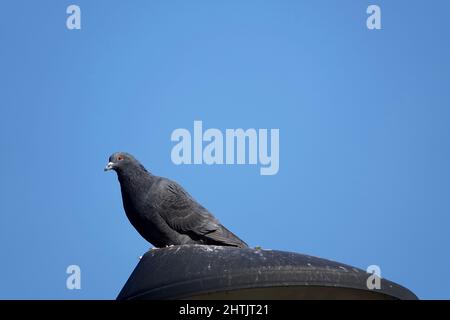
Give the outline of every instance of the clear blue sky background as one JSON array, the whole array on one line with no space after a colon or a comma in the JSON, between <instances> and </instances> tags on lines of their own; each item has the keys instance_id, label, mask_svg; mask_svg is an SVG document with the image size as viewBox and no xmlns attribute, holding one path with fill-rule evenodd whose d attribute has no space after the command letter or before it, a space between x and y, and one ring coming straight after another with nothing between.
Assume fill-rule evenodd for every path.
<instances>
[{"instance_id":1,"label":"clear blue sky background","mask_svg":"<svg viewBox=\"0 0 450 320\"><path fill-rule=\"evenodd\" d=\"M0 298L114 299L144 252L150 247L131 226L123 212L118 181L114 173L102 172L111 152L122 150L135 154L152 172L177 180L224 223L253 246L307 253L364 268L374 263L381 267L382 275L411 289L421 298L449 298L450 186L450 30L450 1L248 1L6 1L0 5L0 176ZM280 172L274 176L260 176L258 166L175 166L170 160L170 133L177 128L192 128L194 120L202 120L205 128L280 128ZM366 27L366 7L372 3L382 6L382 31L369 31ZM66 27L66 6L78 3L82 11L82 31L69 31ZM77 263L82 269L82 290L66 290L66 266Z\"/></svg>"}]
</instances>

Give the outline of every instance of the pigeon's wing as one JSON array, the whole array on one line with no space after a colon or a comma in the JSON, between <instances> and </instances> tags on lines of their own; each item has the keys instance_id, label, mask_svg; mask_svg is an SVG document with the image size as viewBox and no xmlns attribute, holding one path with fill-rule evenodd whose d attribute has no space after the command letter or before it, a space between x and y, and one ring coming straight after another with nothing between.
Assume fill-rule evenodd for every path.
<instances>
[{"instance_id":1,"label":"pigeon's wing","mask_svg":"<svg viewBox=\"0 0 450 320\"><path fill-rule=\"evenodd\" d=\"M162 180L158 187L157 198L155 202L158 208L158 212L168 225L173 229L181 233L193 233L199 236L203 236L212 233L220 228L220 224L208 210L199 204L179 185L175 182L168 180Z\"/></svg>"},{"instance_id":2,"label":"pigeon's wing","mask_svg":"<svg viewBox=\"0 0 450 320\"><path fill-rule=\"evenodd\" d=\"M189 234L193 234L197 237L207 239L217 244L241 247L247 247L247 244L219 223L219 221L205 208L198 203L179 185L175 182L165 179L158 185L157 199L156 203L158 207L158 211L167 224L173 229L180 233Z\"/></svg>"}]
</instances>

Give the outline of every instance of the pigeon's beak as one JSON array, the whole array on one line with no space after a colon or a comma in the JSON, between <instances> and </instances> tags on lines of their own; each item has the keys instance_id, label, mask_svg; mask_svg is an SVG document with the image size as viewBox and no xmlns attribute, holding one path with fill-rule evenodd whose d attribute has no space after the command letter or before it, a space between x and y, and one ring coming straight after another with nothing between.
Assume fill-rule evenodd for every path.
<instances>
[{"instance_id":1,"label":"pigeon's beak","mask_svg":"<svg viewBox=\"0 0 450 320\"><path fill-rule=\"evenodd\" d=\"M113 169L114 165L114 164L113 162L109 162L104 169L104 171L108 171Z\"/></svg>"}]
</instances>

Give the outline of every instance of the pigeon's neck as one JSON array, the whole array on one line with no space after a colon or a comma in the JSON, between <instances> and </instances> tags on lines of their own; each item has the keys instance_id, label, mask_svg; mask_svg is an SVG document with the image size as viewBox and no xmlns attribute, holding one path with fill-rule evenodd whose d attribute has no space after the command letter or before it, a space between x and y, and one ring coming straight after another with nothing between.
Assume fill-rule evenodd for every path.
<instances>
[{"instance_id":1,"label":"pigeon's neck","mask_svg":"<svg viewBox=\"0 0 450 320\"><path fill-rule=\"evenodd\" d=\"M152 184L153 184L154 176L142 167L137 167L133 170L129 170L117 172L119 181L121 186L122 194L125 195L135 194L139 194L143 191L148 191Z\"/></svg>"}]
</instances>

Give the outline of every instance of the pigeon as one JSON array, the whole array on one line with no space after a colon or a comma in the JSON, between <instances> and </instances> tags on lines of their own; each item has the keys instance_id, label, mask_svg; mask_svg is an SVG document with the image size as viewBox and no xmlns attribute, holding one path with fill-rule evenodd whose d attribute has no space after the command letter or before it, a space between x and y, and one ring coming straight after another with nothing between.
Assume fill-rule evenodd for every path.
<instances>
[{"instance_id":1,"label":"pigeon","mask_svg":"<svg viewBox=\"0 0 450 320\"><path fill-rule=\"evenodd\" d=\"M201 205L178 183L167 178L156 176L146 170L144 166L130 154L125 152L116 152L109 157L109 161L104 171L115 170L120 184L123 204L126 215L131 223L141 236L157 248L161 248L174 245L193 244L227 246L242 248L249 247L246 243L222 225L206 208Z\"/></svg>"}]
</instances>

